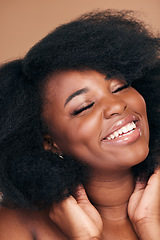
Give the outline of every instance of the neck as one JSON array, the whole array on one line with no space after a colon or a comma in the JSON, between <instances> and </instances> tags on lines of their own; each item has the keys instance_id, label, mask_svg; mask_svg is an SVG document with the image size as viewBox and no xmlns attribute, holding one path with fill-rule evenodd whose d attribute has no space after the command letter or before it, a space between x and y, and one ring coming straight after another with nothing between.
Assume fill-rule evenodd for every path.
<instances>
[{"instance_id":1,"label":"neck","mask_svg":"<svg viewBox=\"0 0 160 240\"><path fill-rule=\"evenodd\" d=\"M119 221L128 217L127 214L127 207L128 201L134 189L134 179L132 174L130 170L126 170L128 171L117 172L112 174L107 174L107 177L101 173L96 173L92 175L94 176L85 187L89 198L93 205L95 206L102 217L102 218L115 221Z\"/></svg>"}]
</instances>

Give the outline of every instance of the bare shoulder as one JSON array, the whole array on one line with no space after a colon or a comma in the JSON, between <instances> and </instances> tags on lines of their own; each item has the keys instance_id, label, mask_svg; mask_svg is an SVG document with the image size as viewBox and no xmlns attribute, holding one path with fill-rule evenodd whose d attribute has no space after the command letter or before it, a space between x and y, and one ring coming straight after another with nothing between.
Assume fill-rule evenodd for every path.
<instances>
[{"instance_id":1,"label":"bare shoulder","mask_svg":"<svg viewBox=\"0 0 160 240\"><path fill-rule=\"evenodd\" d=\"M0 239L3 240L9 240L7 239L14 240L33 240L34 238L34 237L29 228L27 224L27 218L25 214L21 211L17 209L10 209L0 206Z\"/></svg>"},{"instance_id":2,"label":"bare shoulder","mask_svg":"<svg viewBox=\"0 0 160 240\"><path fill-rule=\"evenodd\" d=\"M0 240L36 240L60 240L58 239L66 240L66 238L60 231L57 227L51 220L48 215L48 211L33 211L29 210L13 209L9 209L4 207L0 207Z\"/></svg>"}]
</instances>

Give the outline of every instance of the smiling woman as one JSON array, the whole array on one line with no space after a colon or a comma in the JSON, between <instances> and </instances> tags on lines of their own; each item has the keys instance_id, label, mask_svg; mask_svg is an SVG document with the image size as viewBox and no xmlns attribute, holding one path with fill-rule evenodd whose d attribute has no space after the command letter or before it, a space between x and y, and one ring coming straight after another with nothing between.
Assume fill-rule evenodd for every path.
<instances>
[{"instance_id":1,"label":"smiling woman","mask_svg":"<svg viewBox=\"0 0 160 240\"><path fill-rule=\"evenodd\" d=\"M89 13L67 24L62 25L48 35L33 47L24 58L2 65L0 71L0 109L1 113L0 138L1 165L0 174L0 190L2 197L0 212L0 239L22 239L27 240L34 239L38 240L65 239L90 240L88 239L158 240L160 232L160 173L156 169L158 162L160 132L159 123L159 86L160 64L159 59L160 39L145 29L142 23L133 17L133 12L119 11L106 11Z\"/></svg>"},{"instance_id":2,"label":"smiling woman","mask_svg":"<svg viewBox=\"0 0 160 240\"><path fill-rule=\"evenodd\" d=\"M149 136L148 125L145 102L141 95L133 88L126 84L126 81L116 78L112 78L107 80L105 75L92 70L78 71L70 70L54 74L46 85L44 98L48 104L43 106L43 117L44 121L49 128L51 134L45 137L57 145L63 154L68 155L91 167L93 165L96 169L100 168L102 177L102 169L104 172L104 176L109 176L113 169L125 169L139 163L148 156L148 148ZM52 94L55 90L58 94ZM121 134L117 133L119 129ZM56 108L56 112L52 110Z\"/></svg>"}]
</instances>

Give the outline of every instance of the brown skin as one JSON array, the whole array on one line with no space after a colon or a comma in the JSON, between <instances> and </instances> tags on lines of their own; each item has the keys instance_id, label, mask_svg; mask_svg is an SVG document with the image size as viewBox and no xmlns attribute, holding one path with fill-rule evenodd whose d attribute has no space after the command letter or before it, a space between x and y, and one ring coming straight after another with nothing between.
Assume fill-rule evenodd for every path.
<instances>
[{"instance_id":1,"label":"brown skin","mask_svg":"<svg viewBox=\"0 0 160 240\"><path fill-rule=\"evenodd\" d=\"M67 238L60 231L57 227L49 217L49 213L48 209L41 211L20 210L16 209L9 209L1 207L0 210L0 239L3 240L57 240L61 240L59 239L66 240Z\"/></svg>"},{"instance_id":2,"label":"brown skin","mask_svg":"<svg viewBox=\"0 0 160 240\"><path fill-rule=\"evenodd\" d=\"M85 188L90 199L100 214L103 220L103 238L117 238L128 239L128 235L132 239L137 239L134 231L127 216L127 206L128 200L134 189L134 182L130 171L130 167L144 160L148 153L148 141L149 137L148 126L145 103L140 94L131 87L115 93L113 92L126 83L118 79L105 80L105 75L92 71L86 71L82 72L74 71L69 71L56 74L51 78L55 81L49 81L46 87L46 97L47 103L44 107L44 117L47 124L52 130L52 134L46 137L50 139L55 147L51 150L68 154L81 161L89 164L93 171L93 177ZM131 144L124 145L106 144L101 141L105 133L109 133L110 128L119 120L126 118L126 116L135 114L140 120L142 135L137 141ZM66 99L73 93L83 88L87 88L89 90L73 98L65 105ZM94 102L93 106L83 111L77 115L72 115L75 110L92 103ZM61 224L61 217L58 222L59 227ZM56 112L52 111L54 107L58 110ZM66 232L63 228L66 225L62 224L62 230ZM53 96L53 91L58 93ZM116 228L120 223L120 229ZM92 232L93 236L96 235ZM64 207L62 212L64 213Z\"/></svg>"},{"instance_id":3,"label":"brown skin","mask_svg":"<svg viewBox=\"0 0 160 240\"><path fill-rule=\"evenodd\" d=\"M157 171L151 178L149 183L146 187L139 183L134 191L135 186L133 177L130 169L133 165L137 164L145 159L148 153L149 132L147 119L145 102L141 95L131 87L115 91L126 84L124 80L114 79L106 80L104 75L94 71L67 71L54 74L47 83L45 89L45 103L43 109L43 117L50 128L52 132L44 137L44 146L45 150L60 153L69 154L79 161L89 164L93 172L90 182L85 187L85 191L81 185L77 190L77 194L68 198L59 204L55 204L49 209L37 212L20 210L10 210L2 209L0 216L0 239L4 240L9 239L13 240L17 239L28 240L36 238L37 240L64 239L89 240L90 239L113 239L134 240L138 239L143 240L159 240L159 203L160 175ZM118 145L112 142L105 142L102 140L109 132L112 127L120 120L133 115L138 119L141 135L137 138L128 143ZM84 87L85 91L66 102L69 96ZM87 109L78 113L77 115L73 115L74 111L89 105ZM12 231L8 231L8 223L11 227Z\"/></svg>"},{"instance_id":4,"label":"brown skin","mask_svg":"<svg viewBox=\"0 0 160 240\"><path fill-rule=\"evenodd\" d=\"M106 175L110 180L110 174L115 171L117 177L117 169L121 171L128 169L132 166L144 160L148 154L148 145L149 135L148 126L145 103L141 95L134 89L130 87L116 93L111 93L126 83L117 79L106 80L105 76L95 71L86 71L82 72L74 71L65 72L59 73L53 76L46 86L46 102L43 114L47 125L52 129L51 135L49 137L53 143L57 145L60 151L64 154L68 154L83 162L88 163L92 168L97 170L96 173L106 180ZM106 144L101 141L104 136L108 133L111 127L119 120L123 119L127 116L133 114L139 118L141 126L142 136L133 144L124 145ZM64 106L66 99L73 93L82 88L89 88L88 92L75 97ZM75 116L71 115L75 110L92 103L95 102L93 106Z\"/></svg>"}]
</instances>

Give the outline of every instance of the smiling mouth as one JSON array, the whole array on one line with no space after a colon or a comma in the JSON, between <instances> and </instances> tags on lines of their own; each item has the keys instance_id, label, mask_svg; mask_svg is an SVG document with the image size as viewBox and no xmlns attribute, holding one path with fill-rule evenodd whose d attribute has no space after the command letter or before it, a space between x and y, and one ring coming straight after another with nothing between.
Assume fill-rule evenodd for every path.
<instances>
[{"instance_id":1,"label":"smiling mouth","mask_svg":"<svg viewBox=\"0 0 160 240\"><path fill-rule=\"evenodd\" d=\"M133 121L129 123L122 127L116 131L115 131L108 136L103 139L104 140L111 140L115 139L119 137L121 137L131 132L135 129L136 129L136 126L135 121Z\"/></svg>"},{"instance_id":2,"label":"smiling mouth","mask_svg":"<svg viewBox=\"0 0 160 240\"><path fill-rule=\"evenodd\" d=\"M123 145L129 144L134 142L137 141L142 134L141 131L141 127L140 120L137 116L133 115L129 115L119 120L113 125L111 127L109 131L103 138L101 141L101 142L106 143L118 144Z\"/></svg>"},{"instance_id":3,"label":"smiling mouth","mask_svg":"<svg viewBox=\"0 0 160 240\"><path fill-rule=\"evenodd\" d=\"M102 141L103 142L109 143L109 142L120 145L131 143L135 142L141 135L141 131L140 126L139 119L132 115L133 116L129 116L123 120L118 122L113 128L114 130L108 135L103 138ZM120 125L119 128L116 126ZM126 124L123 123L126 122Z\"/></svg>"}]
</instances>

